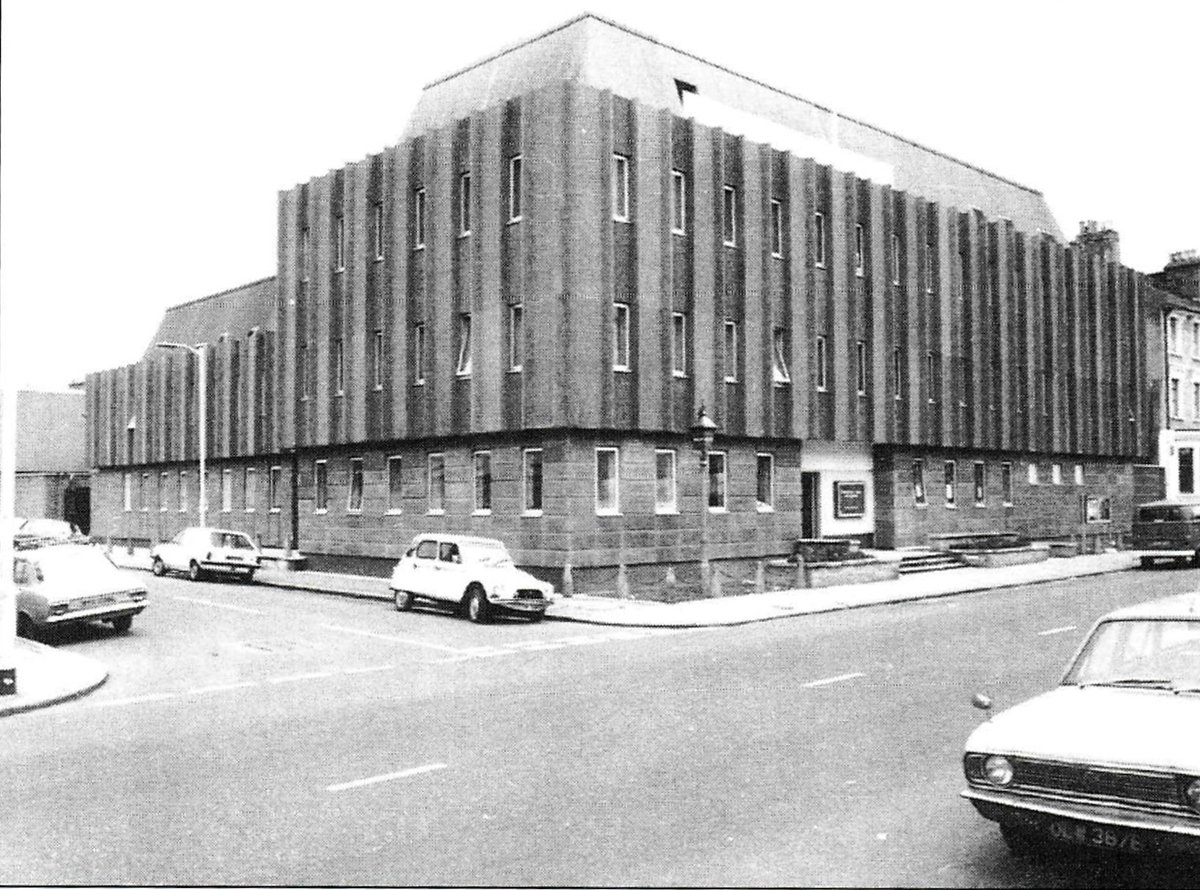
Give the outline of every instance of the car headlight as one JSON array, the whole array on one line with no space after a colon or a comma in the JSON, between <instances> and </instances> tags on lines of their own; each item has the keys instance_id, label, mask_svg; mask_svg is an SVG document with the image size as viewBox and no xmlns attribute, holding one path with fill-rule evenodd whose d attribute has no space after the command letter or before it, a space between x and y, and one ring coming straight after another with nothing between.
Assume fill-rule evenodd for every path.
<instances>
[{"instance_id":1,"label":"car headlight","mask_svg":"<svg viewBox=\"0 0 1200 890\"><path fill-rule=\"evenodd\" d=\"M1006 757L999 755L993 755L986 758L983 765L983 777L993 785L1005 786L1011 783L1014 775L1012 765Z\"/></svg>"},{"instance_id":2,"label":"car headlight","mask_svg":"<svg viewBox=\"0 0 1200 890\"><path fill-rule=\"evenodd\" d=\"M1200 813L1200 777L1192 780L1184 787L1184 797L1188 805L1195 811Z\"/></svg>"},{"instance_id":3,"label":"car headlight","mask_svg":"<svg viewBox=\"0 0 1200 890\"><path fill-rule=\"evenodd\" d=\"M503 582L498 582L493 585L491 590L493 597L504 599L508 597L508 589Z\"/></svg>"}]
</instances>

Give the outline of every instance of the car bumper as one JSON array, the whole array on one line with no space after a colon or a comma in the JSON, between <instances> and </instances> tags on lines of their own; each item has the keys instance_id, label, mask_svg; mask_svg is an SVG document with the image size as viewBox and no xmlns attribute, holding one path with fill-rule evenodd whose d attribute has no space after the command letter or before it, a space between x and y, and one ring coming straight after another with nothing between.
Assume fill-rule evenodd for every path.
<instances>
[{"instance_id":1,"label":"car bumper","mask_svg":"<svg viewBox=\"0 0 1200 890\"><path fill-rule=\"evenodd\" d=\"M514 612L527 613L544 613L549 605L549 600L543 599L506 599L489 599L489 603L494 607Z\"/></svg>"},{"instance_id":2,"label":"car bumper","mask_svg":"<svg viewBox=\"0 0 1200 890\"><path fill-rule=\"evenodd\" d=\"M246 563L206 561L202 561L200 565L203 570L207 572L219 572L240 573L256 571L260 566L256 563Z\"/></svg>"},{"instance_id":3,"label":"car bumper","mask_svg":"<svg viewBox=\"0 0 1200 890\"><path fill-rule=\"evenodd\" d=\"M1068 842L1100 847L1116 845L1090 842L1088 828L1117 829L1139 839L1148 850L1195 855L1200 855L1200 817L1193 819L1182 814L1178 815L1050 797L1035 796L968 787L960 795L970 801L984 818L1030 831L1040 836ZM1080 825L1085 829L1076 839L1065 828L1077 830Z\"/></svg>"},{"instance_id":4,"label":"car bumper","mask_svg":"<svg viewBox=\"0 0 1200 890\"><path fill-rule=\"evenodd\" d=\"M60 626L75 623L99 620L103 621L126 616L133 616L142 612L145 607L145 601L137 603L131 602L114 604L95 608L68 612L61 615L55 615L29 616L36 625L44 627Z\"/></svg>"}]
</instances>

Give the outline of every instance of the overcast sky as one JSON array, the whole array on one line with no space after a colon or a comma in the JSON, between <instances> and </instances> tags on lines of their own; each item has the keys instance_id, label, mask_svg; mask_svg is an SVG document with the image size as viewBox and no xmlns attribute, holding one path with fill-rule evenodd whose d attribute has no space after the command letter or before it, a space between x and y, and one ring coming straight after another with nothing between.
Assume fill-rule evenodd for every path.
<instances>
[{"instance_id":1,"label":"overcast sky","mask_svg":"<svg viewBox=\"0 0 1200 890\"><path fill-rule=\"evenodd\" d=\"M586 6L541 2L269 2L265 0L174 2L4 0L0 67L0 300L20 385L58 389L89 372L134 361L149 341L164 307L275 274L277 191L396 143L423 84L589 10L728 68L902 135L1044 192L1064 232L1073 237L1082 218L1109 221L1120 233L1123 262L1145 272L1161 270L1171 251L1200 247L1200 2L1153 2L811 2L710 4L637 0L593 0Z\"/></svg>"}]
</instances>

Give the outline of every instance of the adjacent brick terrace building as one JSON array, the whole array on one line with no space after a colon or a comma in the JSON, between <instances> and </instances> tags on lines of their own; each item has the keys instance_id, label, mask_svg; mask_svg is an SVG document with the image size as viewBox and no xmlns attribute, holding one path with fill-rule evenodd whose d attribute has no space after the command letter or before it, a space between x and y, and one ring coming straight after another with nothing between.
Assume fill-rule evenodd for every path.
<instances>
[{"instance_id":1,"label":"adjacent brick terrace building","mask_svg":"<svg viewBox=\"0 0 1200 890\"><path fill-rule=\"evenodd\" d=\"M388 567L416 532L435 528L503 537L520 563L577 589L612 589L617 575L651 590L669 566L685 576L699 557L703 528L711 555L727 567L787 553L798 536L854 537L883 546L919 544L944 531L1012 529L1035 537L1113 536L1129 523L1134 465L1152 451L1140 275L1082 245L1066 244L1040 193L596 18L587 15L426 87L401 144L279 193L277 277L169 310L157 338L209 343L210 522L248 529L266 544L297 546L317 564ZM95 533L154 541L195 520L195 360L153 348L136 364L88 377L90 456L96 467ZM702 481L687 429L702 404L719 425L709 479Z\"/></svg>"}]
</instances>

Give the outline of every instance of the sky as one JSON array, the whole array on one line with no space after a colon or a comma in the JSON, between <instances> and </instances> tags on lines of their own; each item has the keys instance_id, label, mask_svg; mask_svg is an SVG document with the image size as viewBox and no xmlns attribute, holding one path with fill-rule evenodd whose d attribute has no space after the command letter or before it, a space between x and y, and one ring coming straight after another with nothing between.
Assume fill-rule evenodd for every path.
<instances>
[{"instance_id":1,"label":"sky","mask_svg":"<svg viewBox=\"0 0 1200 890\"><path fill-rule=\"evenodd\" d=\"M635 0L592 0L588 6L552 3L212 0L205 2L5 0L0 42L0 353L5 385L59 390L89 372L134 362L146 347L166 307L275 274L277 192L397 143L423 85L588 10L763 82L879 126L1044 192L1063 232L1073 237L1082 219L1104 220L1120 232L1123 262L1145 273L1162 269L1172 251L1200 247L1200 4L1193 0L945 2L930 0L708 4Z\"/></svg>"}]
</instances>

